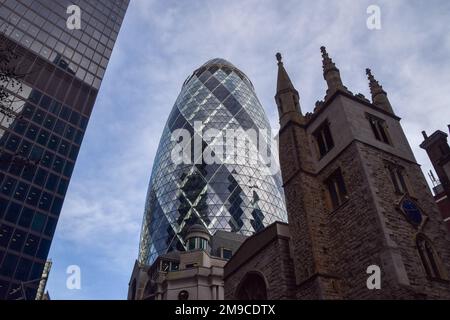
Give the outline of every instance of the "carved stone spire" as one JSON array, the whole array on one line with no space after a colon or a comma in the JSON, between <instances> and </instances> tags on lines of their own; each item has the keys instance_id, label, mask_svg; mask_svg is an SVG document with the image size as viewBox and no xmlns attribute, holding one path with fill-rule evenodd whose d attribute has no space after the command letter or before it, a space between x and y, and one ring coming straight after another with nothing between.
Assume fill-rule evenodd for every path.
<instances>
[{"instance_id":1,"label":"carved stone spire","mask_svg":"<svg viewBox=\"0 0 450 320\"><path fill-rule=\"evenodd\" d=\"M300 108L299 98L299 94L293 85L291 80L283 65L281 53L277 53L276 56L278 63L277 92L275 98L278 107L280 122L287 114L290 117L295 115L292 114L296 114L302 116Z\"/></svg>"},{"instance_id":2,"label":"carved stone spire","mask_svg":"<svg viewBox=\"0 0 450 320\"><path fill-rule=\"evenodd\" d=\"M372 98L372 103L377 106L385 110L386 111L393 113L393 110L389 100L386 93L383 88L379 83L374 77L370 69L368 68L367 67L366 72L369 82L369 87L371 92Z\"/></svg>"},{"instance_id":3,"label":"carved stone spire","mask_svg":"<svg viewBox=\"0 0 450 320\"><path fill-rule=\"evenodd\" d=\"M328 87L327 92L326 98L328 98L335 92L339 89L345 91L349 91L343 84L340 76L340 72L333 61L329 56L324 46L321 47L322 56L323 60L322 59L323 65L323 75Z\"/></svg>"},{"instance_id":4,"label":"carved stone spire","mask_svg":"<svg viewBox=\"0 0 450 320\"><path fill-rule=\"evenodd\" d=\"M278 63L278 69L277 90L277 94L283 91L289 90L294 92L298 94L297 90L294 87L290 79L290 78L285 69L282 61L282 57L280 53L277 53L276 56Z\"/></svg>"}]
</instances>

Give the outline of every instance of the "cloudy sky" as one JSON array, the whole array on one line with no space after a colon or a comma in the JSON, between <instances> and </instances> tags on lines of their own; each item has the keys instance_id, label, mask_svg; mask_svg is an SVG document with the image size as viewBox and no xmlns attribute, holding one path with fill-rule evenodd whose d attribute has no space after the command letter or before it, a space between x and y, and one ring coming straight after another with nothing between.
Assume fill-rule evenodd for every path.
<instances>
[{"instance_id":1,"label":"cloudy sky","mask_svg":"<svg viewBox=\"0 0 450 320\"><path fill-rule=\"evenodd\" d=\"M211 58L219 57L227 59L247 74L251 80L274 128L278 123L274 98L276 83L276 67L275 52L283 53L285 65L301 96L301 105L304 112L312 111L315 101L323 99L326 85L322 77L320 46L325 45L339 68L345 85L353 92L370 96L364 70L370 67L389 95L392 105L399 116L417 159L425 171L431 168L425 152L418 147L422 140L421 131L446 130L450 117L448 97L450 90L450 1L392 0L388 1L340 0L303 1L229 0L178 1L170 0L132 0L106 74L76 166L50 253L54 263L48 286L52 299L123 299L127 297L128 282L138 251L139 235L146 193L153 161L163 127L185 79L199 66ZM77 264L81 269L82 290L67 290L66 285L66 268ZM381 30L368 30L366 23L368 6L374 4L381 8Z\"/></svg>"}]
</instances>

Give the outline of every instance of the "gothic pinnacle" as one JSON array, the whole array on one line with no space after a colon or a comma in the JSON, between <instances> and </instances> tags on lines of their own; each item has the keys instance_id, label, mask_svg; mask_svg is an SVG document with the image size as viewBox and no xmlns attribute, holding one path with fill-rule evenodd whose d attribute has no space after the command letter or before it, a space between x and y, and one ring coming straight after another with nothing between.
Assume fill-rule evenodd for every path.
<instances>
[{"instance_id":1,"label":"gothic pinnacle","mask_svg":"<svg viewBox=\"0 0 450 320\"><path fill-rule=\"evenodd\" d=\"M385 110L391 112L393 112L393 110L386 93L383 88L375 78L372 73L371 69L367 68L366 70L366 74L368 77L369 82L369 86L372 97L372 103L377 106L384 109Z\"/></svg>"}]
</instances>

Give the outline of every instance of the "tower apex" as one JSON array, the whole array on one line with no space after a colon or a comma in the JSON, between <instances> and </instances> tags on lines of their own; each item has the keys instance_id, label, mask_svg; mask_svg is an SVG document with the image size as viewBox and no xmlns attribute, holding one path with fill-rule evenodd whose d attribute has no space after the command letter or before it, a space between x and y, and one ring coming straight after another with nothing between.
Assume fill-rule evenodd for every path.
<instances>
[{"instance_id":1,"label":"tower apex","mask_svg":"<svg viewBox=\"0 0 450 320\"><path fill-rule=\"evenodd\" d=\"M277 58L278 63L282 63L282 56L280 52L279 51L276 55L276 60Z\"/></svg>"}]
</instances>

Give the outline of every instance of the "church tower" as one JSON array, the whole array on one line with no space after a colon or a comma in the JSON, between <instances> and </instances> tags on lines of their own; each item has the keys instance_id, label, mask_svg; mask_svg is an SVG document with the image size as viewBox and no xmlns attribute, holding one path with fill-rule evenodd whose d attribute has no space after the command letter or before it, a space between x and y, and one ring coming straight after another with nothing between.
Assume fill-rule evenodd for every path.
<instances>
[{"instance_id":1,"label":"church tower","mask_svg":"<svg viewBox=\"0 0 450 320\"><path fill-rule=\"evenodd\" d=\"M328 87L324 100L317 102L313 113L302 114L299 93L294 87L278 54L278 81L275 99L278 107L280 122L280 160L288 214L296 282L296 299L395 299L450 298L450 284L448 280L450 261L450 242L441 217L420 167L417 163L397 116L390 103L387 94L368 68L367 73L372 100L368 100L361 94L354 95L344 86L339 69L322 46L323 74ZM380 283L376 282L379 274Z\"/></svg>"}]
</instances>

